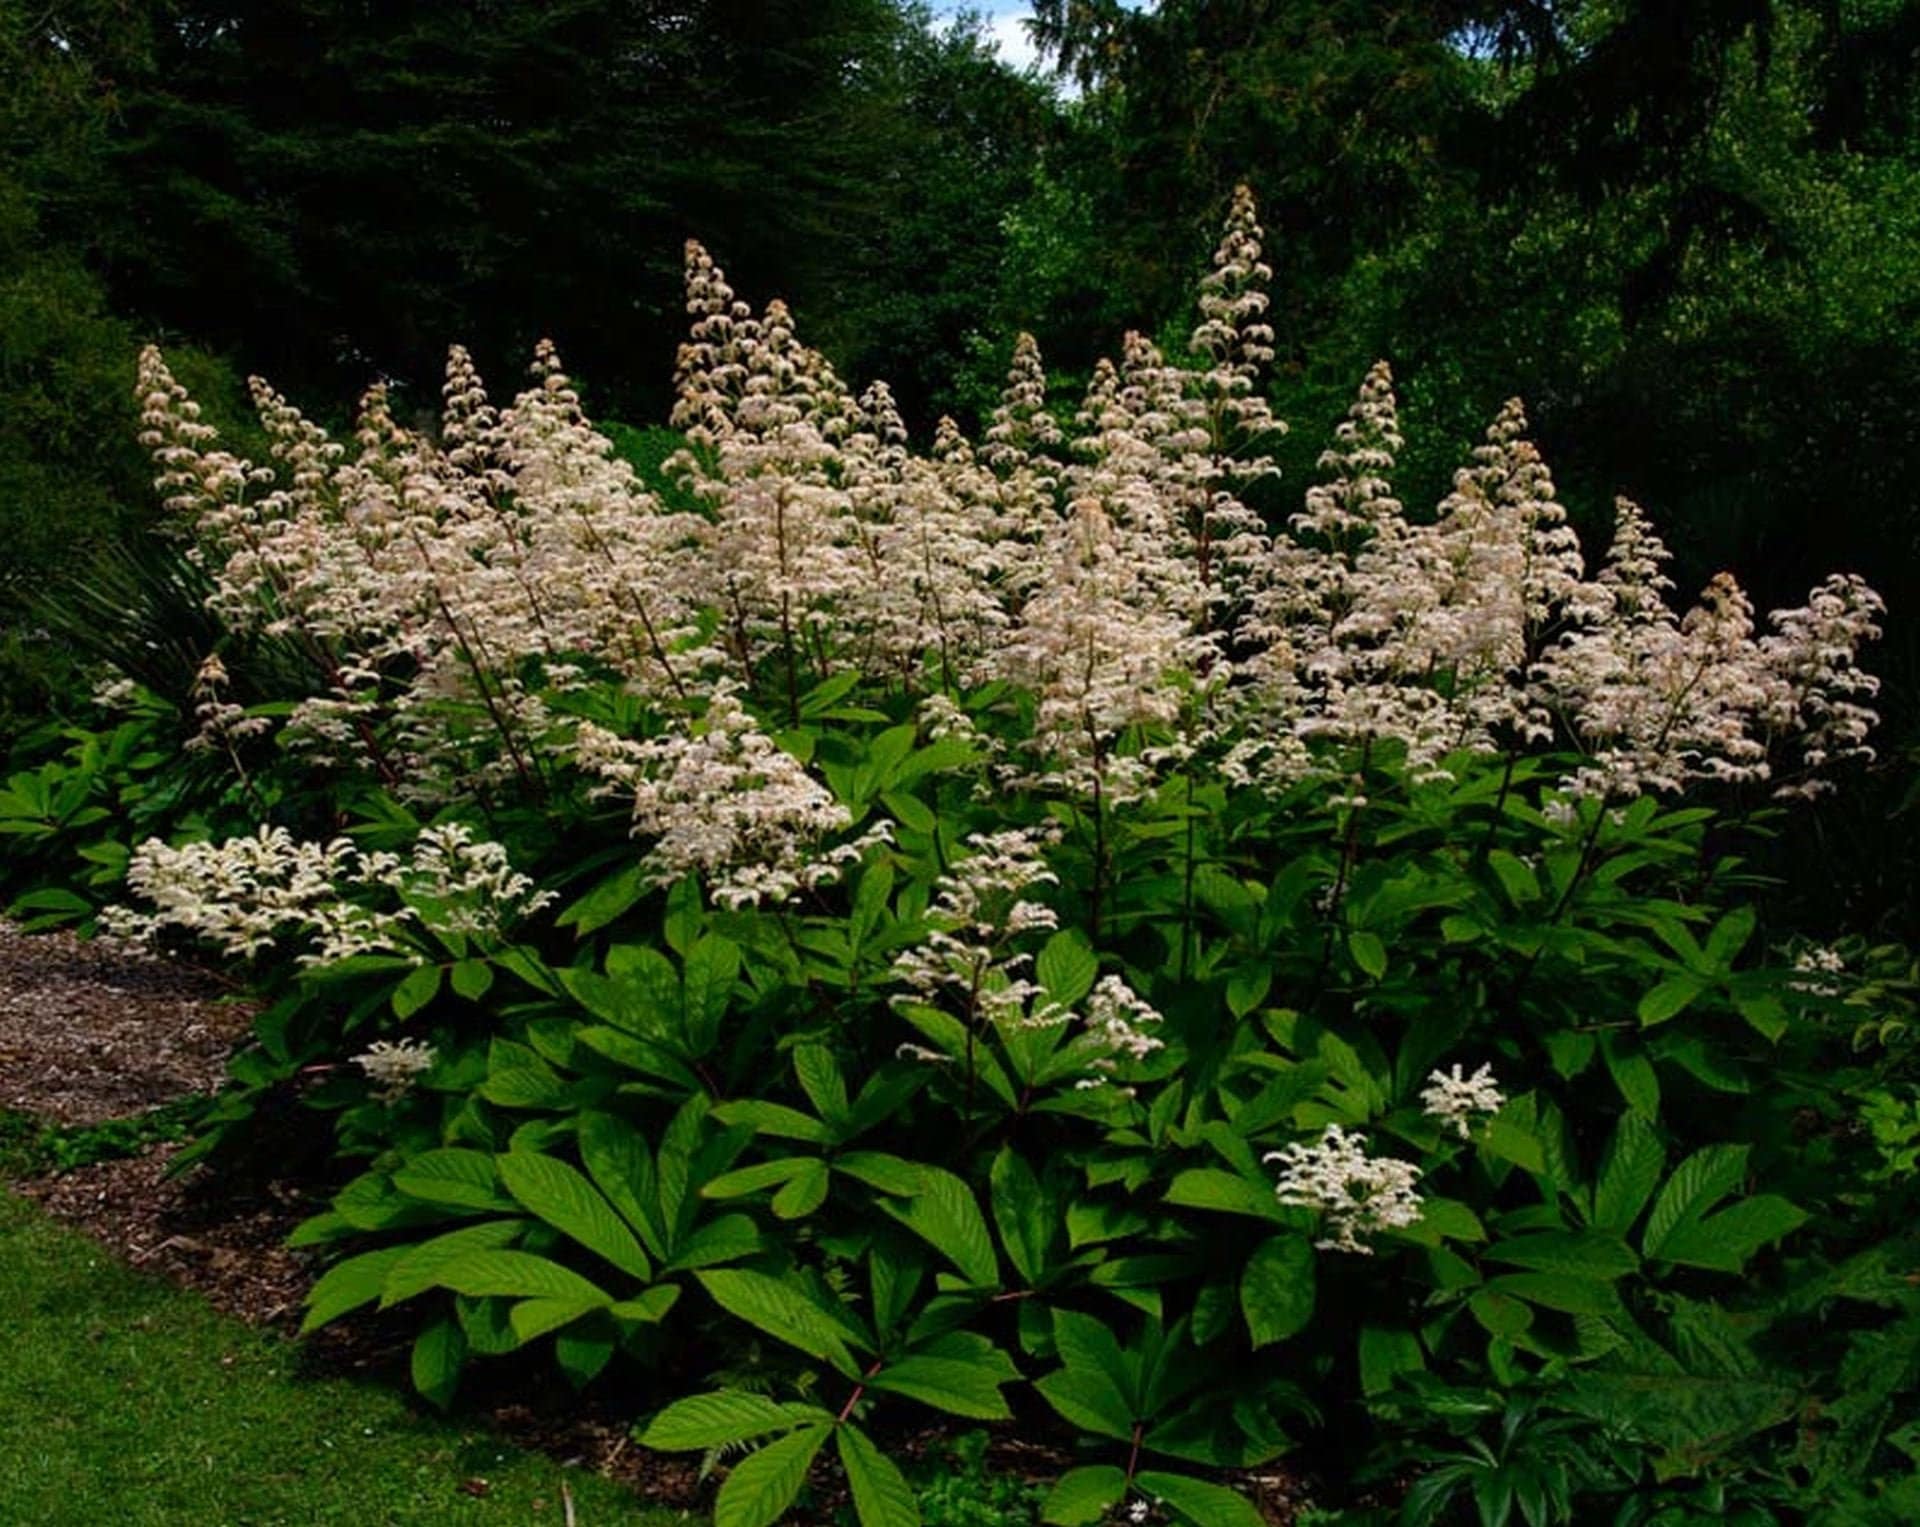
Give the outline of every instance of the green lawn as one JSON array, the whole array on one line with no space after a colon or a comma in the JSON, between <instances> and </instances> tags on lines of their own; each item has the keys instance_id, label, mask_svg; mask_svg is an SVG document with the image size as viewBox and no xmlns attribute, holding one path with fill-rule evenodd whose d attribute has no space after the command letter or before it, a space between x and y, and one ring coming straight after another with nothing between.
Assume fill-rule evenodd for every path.
<instances>
[{"instance_id":1,"label":"green lawn","mask_svg":"<svg viewBox=\"0 0 1920 1527\"><path fill-rule=\"evenodd\" d=\"M273 1524L561 1524L563 1478L572 1492L579 1527L660 1527L697 1520L691 1514L642 1507L623 1489L457 1425L418 1414L396 1392L343 1380L297 1378L291 1344L217 1315L196 1296L135 1272L0 1188L0 1306L7 1318L0 1369L0 1523L58 1527L268 1527ZM486 1480L484 1498L462 1492L464 1481Z\"/></svg>"}]
</instances>

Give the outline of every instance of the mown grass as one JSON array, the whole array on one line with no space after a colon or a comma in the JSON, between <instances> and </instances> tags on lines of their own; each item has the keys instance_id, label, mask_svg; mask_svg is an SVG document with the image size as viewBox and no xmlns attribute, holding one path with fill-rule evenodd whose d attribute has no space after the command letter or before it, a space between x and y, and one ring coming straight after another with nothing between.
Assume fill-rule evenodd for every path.
<instances>
[{"instance_id":1,"label":"mown grass","mask_svg":"<svg viewBox=\"0 0 1920 1527\"><path fill-rule=\"evenodd\" d=\"M0 1523L129 1527L271 1527L329 1523L374 1524L563 1523L562 1482L568 1485L579 1527L663 1527L696 1521L691 1514L645 1507L618 1486L502 1444L483 1433L418 1413L396 1392L345 1380L301 1377L293 1345L215 1314L199 1297L119 1265L99 1247L0 1189L0 1304L8 1324L0 1373Z\"/></svg>"}]
</instances>

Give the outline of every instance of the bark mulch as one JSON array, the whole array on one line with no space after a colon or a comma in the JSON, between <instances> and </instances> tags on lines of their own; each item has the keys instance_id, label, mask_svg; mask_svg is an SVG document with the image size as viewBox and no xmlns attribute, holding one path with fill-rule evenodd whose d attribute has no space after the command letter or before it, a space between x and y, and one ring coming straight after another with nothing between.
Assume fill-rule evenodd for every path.
<instances>
[{"instance_id":1,"label":"bark mulch","mask_svg":"<svg viewBox=\"0 0 1920 1527\"><path fill-rule=\"evenodd\" d=\"M228 999L212 977L160 962L135 959L65 932L25 933L16 925L0 920L0 1109L29 1113L56 1125L89 1125L135 1115L188 1094L215 1091L223 1076L226 1060L252 1020L251 1008Z\"/></svg>"}]
</instances>

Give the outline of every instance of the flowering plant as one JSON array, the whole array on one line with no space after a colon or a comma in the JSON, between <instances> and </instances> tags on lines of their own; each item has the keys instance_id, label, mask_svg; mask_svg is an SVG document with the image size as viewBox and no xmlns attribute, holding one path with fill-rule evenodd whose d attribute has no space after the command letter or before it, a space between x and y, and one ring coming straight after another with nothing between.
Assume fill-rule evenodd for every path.
<instances>
[{"instance_id":1,"label":"flowering plant","mask_svg":"<svg viewBox=\"0 0 1920 1527\"><path fill-rule=\"evenodd\" d=\"M1270 476L1264 238L1243 192L1203 287L1190 365L1132 335L1066 420L1028 339L978 446L947 420L917 454L883 385L852 393L777 302L756 315L692 245L672 483L645 482L590 424L549 346L527 392L498 408L456 350L437 435L406 428L378 387L343 444L257 383L272 466L224 451L154 351L141 360L143 437L222 621L300 653L309 683L274 705L237 704L205 669L191 721L217 757L270 748L277 794L329 828L137 847L114 927L280 962L282 995L208 1139L247 1140L246 1096L305 1087L365 1167L297 1240L346 1251L313 1289L310 1326L374 1303L419 1311L414 1379L445 1403L470 1359L546 1344L572 1381L623 1386L656 1448L753 1446L718 1494L721 1527L779 1520L830 1441L868 1527L918 1519L884 1439L917 1405L985 1421L1045 1410L1100 1451L1054 1490L1047 1519L1257 1520L1223 1482L1310 1439L1330 1474L1359 1467L1476 1387L1544 1393L1578 1424L1614 1428L1623 1462L1587 1488L1630 1494L1644 1458L1681 1473L1785 1441L1796 1405L1632 1411L1649 1374L1695 1371L1699 1333L1755 1371L1767 1322L1855 1295L1778 1250L1835 1207L1787 1116L1832 1094L1848 971L1771 957L1723 804L1817 795L1870 746L1874 681L1858 664L1882 610L1862 579L1838 574L1762 629L1730 576L1676 613L1664 546L1638 507L1617 505L1610 551L1589 565L1517 403L1505 407L1432 519L1407 515L1390 486L1401 435L1390 370L1375 366L1291 522L1270 526L1247 502ZM1774 1469L1802 1492L1843 1464L1839 1441ZM664 1402L660 1379L698 1355L719 1387ZM1845 1447L1877 1446L1886 1417L1846 1433Z\"/></svg>"}]
</instances>

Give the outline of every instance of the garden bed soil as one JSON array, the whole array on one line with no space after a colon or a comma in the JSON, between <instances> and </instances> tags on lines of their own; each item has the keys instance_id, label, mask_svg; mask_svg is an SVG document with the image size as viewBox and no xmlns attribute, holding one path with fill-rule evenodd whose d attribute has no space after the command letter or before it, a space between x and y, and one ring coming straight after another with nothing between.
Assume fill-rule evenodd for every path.
<instances>
[{"instance_id":1,"label":"garden bed soil","mask_svg":"<svg viewBox=\"0 0 1920 1527\"><path fill-rule=\"evenodd\" d=\"M28 1113L58 1126L89 1125L133 1116L188 1094L212 1092L221 1083L229 1054L248 1030L252 1009L229 998L212 976L175 965L140 959L64 932L28 933L0 919L0 1109Z\"/></svg>"}]
</instances>

